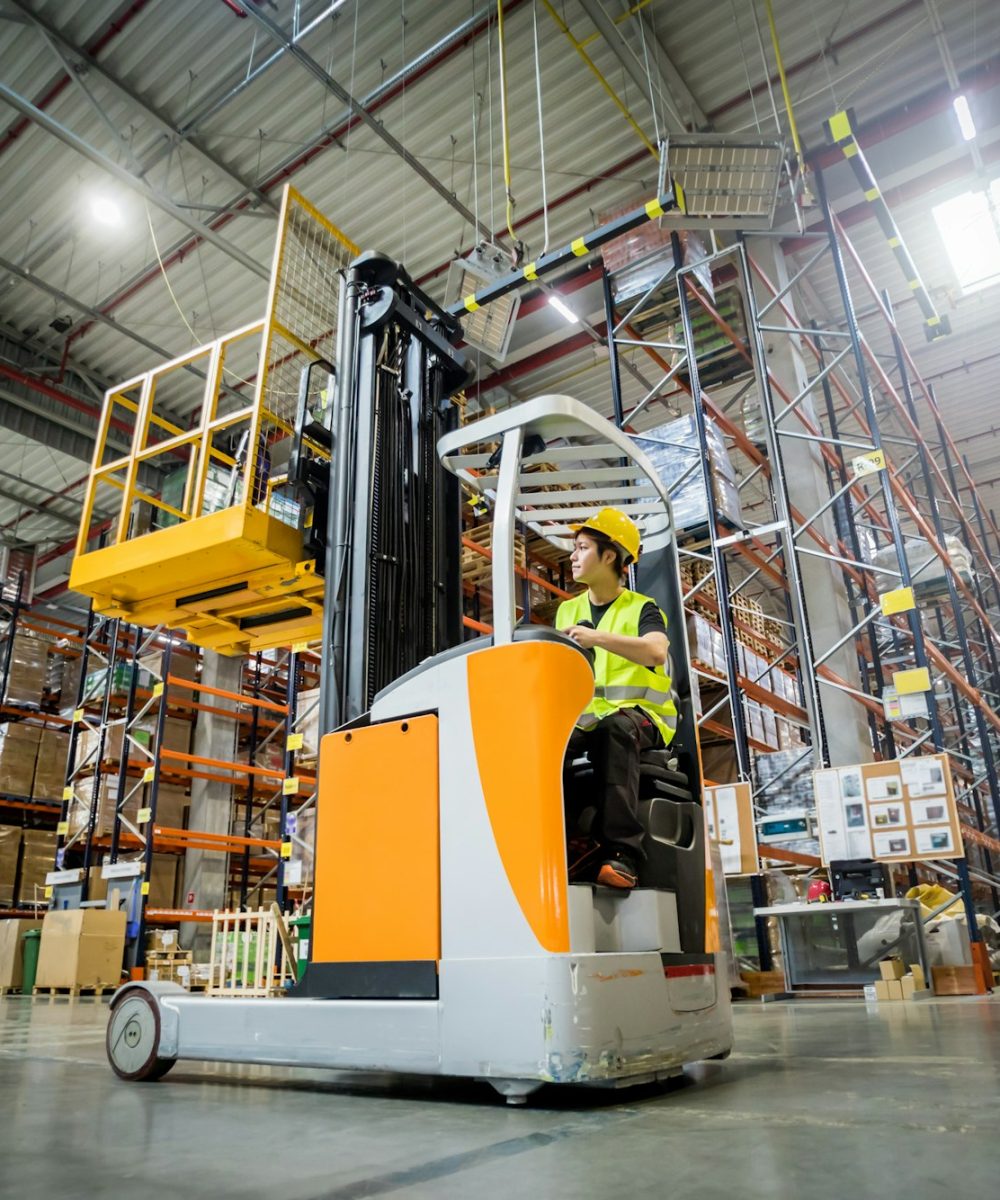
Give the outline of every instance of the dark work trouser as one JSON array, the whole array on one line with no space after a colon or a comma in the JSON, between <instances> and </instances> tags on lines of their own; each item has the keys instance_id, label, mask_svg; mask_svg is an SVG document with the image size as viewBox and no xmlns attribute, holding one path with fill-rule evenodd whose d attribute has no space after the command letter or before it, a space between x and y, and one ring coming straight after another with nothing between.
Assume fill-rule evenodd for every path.
<instances>
[{"instance_id":1,"label":"dark work trouser","mask_svg":"<svg viewBox=\"0 0 1000 1200\"><path fill-rule=\"evenodd\" d=\"M607 847L621 847L640 861L644 856L643 845L644 829L637 818L640 774L640 755L643 750L664 747L662 735L653 720L639 708L629 707L610 713L589 730L574 728L566 753L567 764L586 751L593 768L593 792L587 797L567 793L567 829L573 831L580 808L589 801L596 806L596 819L590 833Z\"/></svg>"}]
</instances>

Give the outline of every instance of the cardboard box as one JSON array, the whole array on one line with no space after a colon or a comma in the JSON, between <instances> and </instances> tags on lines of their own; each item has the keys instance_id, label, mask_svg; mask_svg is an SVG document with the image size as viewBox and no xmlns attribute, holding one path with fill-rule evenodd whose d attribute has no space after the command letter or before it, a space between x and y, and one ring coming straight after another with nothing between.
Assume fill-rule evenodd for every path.
<instances>
[{"instance_id":1,"label":"cardboard box","mask_svg":"<svg viewBox=\"0 0 1000 1200\"><path fill-rule=\"evenodd\" d=\"M888 993L888 998L893 1001L903 1001L903 993L902 984L900 979L893 979L886 982Z\"/></svg>"},{"instance_id":2,"label":"cardboard box","mask_svg":"<svg viewBox=\"0 0 1000 1200\"><path fill-rule=\"evenodd\" d=\"M906 969L902 961L896 958L891 958L880 961L879 965L881 978L887 981L901 979L906 973Z\"/></svg>"},{"instance_id":3,"label":"cardboard box","mask_svg":"<svg viewBox=\"0 0 1000 1200\"><path fill-rule=\"evenodd\" d=\"M0 921L0 989L21 989L23 973L23 935L26 931L40 928L42 923L40 919L7 919Z\"/></svg>"},{"instance_id":4,"label":"cardboard box","mask_svg":"<svg viewBox=\"0 0 1000 1200\"><path fill-rule=\"evenodd\" d=\"M5 703L35 707L40 706L46 683L50 642L26 630L15 633L11 649L10 664Z\"/></svg>"},{"instance_id":5,"label":"cardboard box","mask_svg":"<svg viewBox=\"0 0 1000 1200\"><path fill-rule=\"evenodd\" d=\"M922 966L919 964L909 964L909 971L915 981L916 987L926 989L928 985Z\"/></svg>"},{"instance_id":6,"label":"cardboard box","mask_svg":"<svg viewBox=\"0 0 1000 1200\"><path fill-rule=\"evenodd\" d=\"M170 929L155 929L147 932L146 937L145 949L147 954L172 954L179 951L178 931L175 927Z\"/></svg>"},{"instance_id":7,"label":"cardboard box","mask_svg":"<svg viewBox=\"0 0 1000 1200\"><path fill-rule=\"evenodd\" d=\"M889 1001L892 997L889 990L889 985L890 981L879 979L874 984L876 999L879 1001Z\"/></svg>"},{"instance_id":8,"label":"cardboard box","mask_svg":"<svg viewBox=\"0 0 1000 1200\"><path fill-rule=\"evenodd\" d=\"M980 993L975 966L932 966L933 989L936 995L975 995Z\"/></svg>"},{"instance_id":9,"label":"cardboard box","mask_svg":"<svg viewBox=\"0 0 1000 1200\"><path fill-rule=\"evenodd\" d=\"M924 983L918 983L913 975L906 975L899 981L902 989L902 998L905 1000L911 1000L923 998L930 994Z\"/></svg>"},{"instance_id":10,"label":"cardboard box","mask_svg":"<svg viewBox=\"0 0 1000 1200\"><path fill-rule=\"evenodd\" d=\"M41 731L41 727L20 722L9 722L0 729L0 793L27 798L31 796Z\"/></svg>"},{"instance_id":11,"label":"cardboard box","mask_svg":"<svg viewBox=\"0 0 1000 1200\"><path fill-rule=\"evenodd\" d=\"M22 831L20 827L10 826L0 826L0 908L13 908L16 891L17 876L21 853Z\"/></svg>"},{"instance_id":12,"label":"cardboard box","mask_svg":"<svg viewBox=\"0 0 1000 1200\"><path fill-rule=\"evenodd\" d=\"M55 868L57 837L54 831L26 830L23 833L23 846L17 896L18 903L22 906L40 903L44 900L45 876Z\"/></svg>"},{"instance_id":13,"label":"cardboard box","mask_svg":"<svg viewBox=\"0 0 1000 1200\"><path fill-rule=\"evenodd\" d=\"M150 878L150 888L147 900L148 908L175 908L179 859L173 855L160 853L153 855Z\"/></svg>"},{"instance_id":14,"label":"cardboard box","mask_svg":"<svg viewBox=\"0 0 1000 1200\"><path fill-rule=\"evenodd\" d=\"M44 729L41 734L31 795L38 800L60 801L66 777L66 768L69 745L69 734L58 730Z\"/></svg>"},{"instance_id":15,"label":"cardboard box","mask_svg":"<svg viewBox=\"0 0 1000 1200\"><path fill-rule=\"evenodd\" d=\"M746 985L748 998L758 998L764 995L785 993L786 987L784 972L779 970L763 972L745 971L740 971L740 978Z\"/></svg>"},{"instance_id":16,"label":"cardboard box","mask_svg":"<svg viewBox=\"0 0 1000 1200\"><path fill-rule=\"evenodd\" d=\"M44 917L36 983L37 987L45 988L102 987L117 986L120 981L124 954L126 915L123 911L109 911L96 909L50 911Z\"/></svg>"}]
</instances>

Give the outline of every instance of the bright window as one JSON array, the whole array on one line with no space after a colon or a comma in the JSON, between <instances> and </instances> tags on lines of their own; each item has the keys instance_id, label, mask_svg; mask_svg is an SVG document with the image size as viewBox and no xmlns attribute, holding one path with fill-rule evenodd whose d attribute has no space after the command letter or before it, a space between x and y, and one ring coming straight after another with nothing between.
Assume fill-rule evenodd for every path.
<instances>
[{"instance_id":1,"label":"bright window","mask_svg":"<svg viewBox=\"0 0 1000 1200\"><path fill-rule=\"evenodd\" d=\"M969 293L1000 282L1000 231L998 227L1000 208L1000 180L994 180L990 186L990 198L983 189L965 193L934 207L932 211L951 263L964 293Z\"/></svg>"}]
</instances>

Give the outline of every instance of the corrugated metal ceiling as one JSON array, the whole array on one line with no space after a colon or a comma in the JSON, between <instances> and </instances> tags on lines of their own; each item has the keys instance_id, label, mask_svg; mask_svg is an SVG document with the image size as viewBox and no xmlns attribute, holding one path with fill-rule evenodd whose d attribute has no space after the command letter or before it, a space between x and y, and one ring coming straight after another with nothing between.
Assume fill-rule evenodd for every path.
<instances>
[{"instance_id":1,"label":"corrugated metal ceiling","mask_svg":"<svg viewBox=\"0 0 1000 1200\"><path fill-rule=\"evenodd\" d=\"M435 271L474 240L467 223L362 125L345 132L345 106L286 53L255 77L277 46L252 18L240 20L221 2L165 4L104 0L17 0L79 47L100 43L95 60L177 129L183 130L227 95L232 99L196 126L198 148L172 135L95 70L84 70L44 104L49 116L126 169L141 170L148 183L199 221L244 199L247 185L276 202L286 175L356 241L400 257L416 277ZM266 282L213 244L190 247L190 230L108 177L50 133L30 123L13 139L0 137L0 255L172 354L258 317L263 309ZM799 124L808 145L822 144L821 120L850 103L864 122L944 84L944 72L922 0L851 0L829 7L815 0L776 0L775 10ZM541 6L537 7L549 200L574 194L550 212L554 245L595 224L601 212L653 188L657 166ZM492 228L504 226L496 39L494 28L455 49L377 109L377 118ZM771 100L761 81L774 65L761 7L741 0L654 0L620 27L639 60L659 42L717 129L774 131ZM301 42L317 63L357 97L369 97L463 23L493 11L489 3L436 3L431 0L348 0ZM925 348L909 303L898 310L922 367L938 378L938 396L959 437L990 428L1000 376L987 331L1000 301L987 294L955 304L951 341ZM86 314L0 269L0 316L62 353L67 337L49 323L69 316L69 359L121 380L154 364L152 351L107 324L82 328ZM511 154L518 233L537 251L542 241L542 219L525 219L541 205L531 2L509 0L507 21ZM17 93L39 104L63 75L62 65L30 18L0 24L0 78ZM610 410L606 352L590 344L510 385L514 394L568 390L606 413ZM960 74L988 65L1000 42L998 6L970 0L939 6L950 49ZM924 199L898 205L897 218L931 287L946 302L950 280ZM678 128L661 96L638 88L602 38L587 48L651 137L658 125ZM266 270L270 264L274 225L267 206L256 204L217 225L218 234ZM851 229L869 269L897 300L905 291L881 236L869 222ZM288 30L297 6L303 26L329 6L283 0L266 10ZM123 211L118 229L94 224L88 199L110 193ZM578 39L594 32L581 4L570 0L559 8ZM32 463L33 480L57 491L62 476L43 459ZM894 163L877 164L904 177L916 156L903 138ZM831 187L841 208L859 199L832 171ZM626 407L642 398L642 385L625 374ZM61 530L38 519L26 529L55 541ZM831 300L829 277L816 277L820 299ZM757 42L754 11L764 28L764 51ZM436 273L427 286L441 294L443 275ZM17 129L20 118L9 108L5 127ZM604 2L614 16L628 6ZM971 175L952 172L956 187Z\"/></svg>"}]
</instances>

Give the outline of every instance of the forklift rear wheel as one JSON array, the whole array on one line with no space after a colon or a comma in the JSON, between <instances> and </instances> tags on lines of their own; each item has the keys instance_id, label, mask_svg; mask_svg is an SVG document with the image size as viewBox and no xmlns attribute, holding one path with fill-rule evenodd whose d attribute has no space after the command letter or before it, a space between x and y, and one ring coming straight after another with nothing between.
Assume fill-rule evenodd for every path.
<instances>
[{"instance_id":1,"label":"forklift rear wheel","mask_svg":"<svg viewBox=\"0 0 1000 1200\"><path fill-rule=\"evenodd\" d=\"M146 992L138 989L126 993L112 1007L106 1037L106 1049L111 1068L123 1080L153 1082L163 1077L174 1065L175 1059L159 1057L158 1053L161 1029L159 1009L155 999Z\"/></svg>"}]
</instances>

